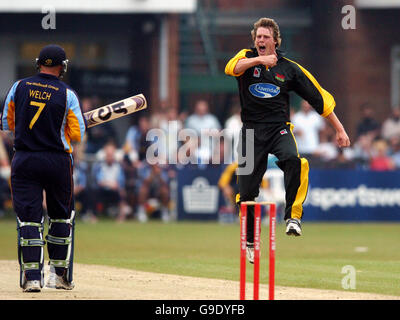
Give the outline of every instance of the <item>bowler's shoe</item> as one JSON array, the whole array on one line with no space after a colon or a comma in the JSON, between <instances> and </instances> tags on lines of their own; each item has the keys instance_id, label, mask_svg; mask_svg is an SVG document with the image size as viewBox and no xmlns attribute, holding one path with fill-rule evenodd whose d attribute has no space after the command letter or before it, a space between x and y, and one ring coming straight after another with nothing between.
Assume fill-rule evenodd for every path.
<instances>
[{"instance_id":1,"label":"bowler's shoe","mask_svg":"<svg viewBox=\"0 0 400 320\"><path fill-rule=\"evenodd\" d=\"M301 236L302 234L301 224L301 220L299 219L287 219L286 222L286 234L290 236Z\"/></svg>"}]
</instances>

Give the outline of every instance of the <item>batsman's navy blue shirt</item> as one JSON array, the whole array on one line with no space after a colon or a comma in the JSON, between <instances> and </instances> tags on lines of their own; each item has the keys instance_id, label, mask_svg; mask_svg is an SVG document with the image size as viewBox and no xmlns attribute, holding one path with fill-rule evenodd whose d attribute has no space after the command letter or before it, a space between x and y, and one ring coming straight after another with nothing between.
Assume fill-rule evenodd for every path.
<instances>
[{"instance_id":1,"label":"batsman's navy blue shirt","mask_svg":"<svg viewBox=\"0 0 400 320\"><path fill-rule=\"evenodd\" d=\"M3 110L0 127L1 130L9 130L15 132L14 146L16 150L37 151L64 151L68 153L72 153L73 148L71 144L72 140L78 142L82 140L86 129L86 123L84 118L82 112L77 94L67 85L56 77L48 74L40 73L37 75L17 81L11 88L7 96Z\"/></svg>"}]
</instances>

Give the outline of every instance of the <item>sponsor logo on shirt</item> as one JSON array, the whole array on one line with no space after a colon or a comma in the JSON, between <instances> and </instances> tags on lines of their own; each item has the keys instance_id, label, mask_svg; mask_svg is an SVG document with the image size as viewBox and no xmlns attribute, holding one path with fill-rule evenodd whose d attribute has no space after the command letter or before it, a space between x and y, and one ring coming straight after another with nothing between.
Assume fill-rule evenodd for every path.
<instances>
[{"instance_id":1,"label":"sponsor logo on shirt","mask_svg":"<svg viewBox=\"0 0 400 320\"><path fill-rule=\"evenodd\" d=\"M277 96L280 92L280 87L270 83L257 83L249 86L249 90L252 95L259 98L271 98Z\"/></svg>"},{"instance_id":2,"label":"sponsor logo on shirt","mask_svg":"<svg viewBox=\"0 0 400 320\"><path fill-rule=\"evenodd\" d=\"M280 131L280 134L283 135L288 133L286 129L284 129Z\"/></svg>"},{"instance_id":3,"label":"sponsor logo on shirt","mask_svg":"<svg viewBox=\"0 0 400 320\"><path fill-rule=\"evenodd\" d=\"M257 67L254 68L253 77L260 78L261 74L261 68Z\"/></svg>"}]
</instances>

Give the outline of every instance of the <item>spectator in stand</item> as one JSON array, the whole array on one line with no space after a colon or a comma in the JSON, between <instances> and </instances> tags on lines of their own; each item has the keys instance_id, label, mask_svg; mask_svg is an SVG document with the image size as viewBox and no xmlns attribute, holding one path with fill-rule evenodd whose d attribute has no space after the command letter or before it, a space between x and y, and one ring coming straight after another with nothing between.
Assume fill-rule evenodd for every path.
<instances>
[{"instance_id":1,"label":"spectator in stand","mask_svg":"<svg viewBox=\"0 0 400 320\"><path fill-rule=\"evenodd\" d=\"M327 167L329 168L336 169L355 169L355 162L347 156L346 157L346 152L342 148L338 148L338 154L336 158L331 160Z\"/></svg>"},{"instance_id":2,"label":"spectator in stand","mask_svg":"<svg viewBox=\"0 0 400 320\"><path fill-rule=\"evenodd\" d=\"M201 138L202 133L205 139L200 139L198 152L198 156L202 164L203 163L208 163L212 155L212 139L211 137L215 135L214 132L218 130L218 135L221 128L220 122L218 121L217 117L209 112L209 106L207 101L203 100L200 100L195 103L194 113L188 116L185 123L185 128L195 130L199 138Z\"/></svg>"},{"instance_id":3,"label":"spectator in stand","mask_svg":"<svg viewBox=\"0 0 400 320\"><path fill-rule=\"evenodd\" d=\"M14 138L13 133L8 132L4 131L0 131L1 140L2 140L5 151L8 156L10 162L14 154Z\"/></svg>"},{"instance_id":4,"label":"spectator in stand","mask_svg":"<svg viewBox=\"0 0 400 320\"><path fill-rule=\"evenodd\" d=\"M117 149L115 143L109 142L103 147L104 155L104 160L94 164L93 169L93 176L96 189L95 194L96 194L95 201L96 209L103 209L97 206L111 206L118 205L117 221L121 221L125 220L127 216L131 211L126 202L125 177L121 163L115 159Z\"/></svg>"},{"instance_id":5,"label":"spectator in stand","mask_svg":"<svg viewBox=\"0 0 400 320\"><path fill-rule=\"evenodd\" d=\"M372 136L372 140L373 140L379 135L380 131L380 125L374 118L374 111L372 107L367 103L361 106L362 116L361 120L358 125L356 135L357 135L357 139L361 136L366 134L370 134Z\"/></svg>"},{"instance_id":6,"label":"spectator in stand","mask_svg":"<svg viewBox=\"0 0 400 320\"><path fill-rule=\"evenodd\" d=\"M92 127L87 132L87 142L86 152L92 154L97 152L106 144L110 137L115 137L116 133L111 123L112 122L107 122L100 125ZM82 109L83 113L87 112L96 108L100 108L99 107L104 104L97 98L92 98L86 97L81 100Z\"/></svg>"},{"instance_id":7,"label":"spectator in stand","mask_svg":"<svg viewBox=\"0 0 400 320\"><path fill-rule=\"evenodd\" d=\"M324 130L319 131L319 144L314 152L314 156L321 160L322 163L326 163L335 159L339 155L337 146L335 142L335 132L333 131L332 130L330 126L325 126Z\"/></svg>"},{"instance_id":8,"label":"spectator in stand","mask_svg":"<svg viewBox=\"0 0 400 320\"><path fill-rule=\"evenodd\" d=\"M138 204L139 202L137 217L140 222L147 222L149 217L154 211L159 210L161 213L161 218L163 222L169 222L170 218L169 209L169 177L168 166L165 166L157 164L144 164L144 165L139 172L140 179L138 187L139 193Z\"/></svg>"},{"instance_id":9,"label":"spectator in stand","mask_svg":"<svg viewBox=\"0 0 400 320\"><path fill-rule=\"evenodd\" d=\"M241 109L240 105L236 104L232 107L230 117L226 120L225 124L226 134L226 138L227 138L231 139L225 143L230 143L230 145L232 149L232 158L233 162L238 160L237 155L237 150L239 139L240 131L242 127L242 123L240 113Z\"/></svg>"},{"instance_id":10,"label":"spectator in stand","mask_svg":"<svg viewBox=\"0 0 400 320\"><path fill-rule=\"evenodd\" d=\"M372 148L373 136L369 134L364 134L359 137L355 143L353 149L353 157L355 161L365 168L369 166L369 162L372 154Z\"/></svg>"},{"instance_id":11,"label":"spectator in stand","mask_svg":"<svg viewBox=\"0 0 400 320\"><path fill-rule=\"evenodd\" d=\"M74 186L75 204L76 210L80 216L83 221L92 222L97 222L97 218L94 214L92 204L92 191L89 185L89 166L87 162L83 160L83 150L78 145L73 149L74 165L74 170L73 174Z\"/></svg>"},{"instance_id":12,"label":"spectator in stand","mask_svg":"<svg viewBox=\"0 0 400 320\"><path fill-rule=\"evenodd\" d=\"M5 204L6 200L11 200L9 194L10 196L10 190L8 182L11 174L10 159L7 150L3 141L3 137L4 133L2 130L0 133L0 218L4 214Z\"/></svg>"},{"instance_id":13,"label":"spectator in stand","mask_svg":"<svg viewBox=\"0 0 400 320\"><path fill-rule=\"evenodd\" d=\"M200 138L197 136L186 136L182 146L178 149L177 159L177 163L179 166L184 165L193 165L197 166L199 162L199 142Z\"/></svg>"},{"instance_id":14,"label":"spectator in stand","mask_svg":"<svg viewBox=\"0 0 400 320\"><path fill-rule=\"evenodd\" d=\"M209 112L209 106L207 101L203 100L200 100L195 103L194 113L188 116L186 120L185 127L187 128L194 129L200 135L202 130L221 129L221 126L216 116L215 116Z\"/></svg>"},{"instance_id":15,"label":"spectator in stand","mask_svg":"<svg viewBox=\"0 0 400 320\"><path fill-rule=\"evenodd\" d=\"M379 139L374 142L372 146L372 156L370 162L370 169L374 171L386 171L393 170L395 169L395 165L393 161L388 155L388 146L385 140L381 139Z\"/></svg>"},{"instance_id":16,"label":"spectator in stand","mask_svg":"<svg viewBox=\"0 0 400 320\"><path fill-rule=\"evenodd\" d=\"M400 136L393 136L390 140L390 149L389 154L392 159L393 163L394 162L396 169L400 169Z\"/></svg>"},{"instance_id":17,"label":"spectator in stand","mask_svg":"<svg viewBox=\"0 0 400 320\"><path fill-rule=\"evenodd\" d=\"M138 121L138 125L131 125L127 132L123 149L124 149L125 153L129 153L133 152L137 153L138 160L142 161L146 159L146 153L147 149L152 143L152 141L147 141L146 138L148 132L151 128L149 117L146 115L140 117Z\"/></svg>"},{"instance_id":18,"label":"spectator in stand","mask_svg":"<svg viewBox=\"0 0 400 320\"><path fill-rule=\"evenodd\" d=\"M324 123L323 119L311 106L306 100L302 100L301 105L301 110L294 114L292 121L294 127L293 132L297 141L298 152L310 161L319 144L319 132L324 129Z\"/></svg>"},{"instance_id":19,"label":"spectator in stand","mask_svg":"<svg viewBox=\"0 0 400 320\"><path fill-rule=\"evenodd\" d=\"M137 188L138 172L138 168L140 168L141 164L137 157L136 153L132 152L128 154L123 152L121 163L123 170L125 178L126 201L129 207L133 209L137 206L137 202L138 192Z\"/></svg>"},{"instance_id":20,"label":"spectator in stand","mask_svg":"<svg viewBox=\"0 0 400 320\"><path fill-rule=\"evenodd\" d=\"M395 136L400 137L400 107L397 107L392 109L392 113L390 117L385 120L382 125L382 137L388 141L393 137Z\"/></svg>"},{"instance_id":21,"label":"spectator in stand","mask_svg":"<svg viewBox=\"0 0 400 320\"><path fill-rule=\"evenodd\" d=\"M157 128L162 130L166 141L162 141L158 145L159 151L161 156L168 162L169 159L173 159L177 161L176 157L179 146L178 137L180 131L183 127L183 123L178 113L177 108L173 107L167 107L163 109L165 113L157 113L156 117L152 116L152 127Z\"/></svg>"},{"instance_id":22,"label":"spectator in stand","mask_svg":"<svg viewBox=\"0 0 400 320\"><path fill-rule=\"evenodd\" d=\"M88 180L89 168L87 163L83 161L75 161L74 172L74 191L76 202L77 210L80 216L83 221L93 222L97 222L97 218L94 214L91 203L92 193L90 189L88 184Z\"/></svg>"}]
</instances>

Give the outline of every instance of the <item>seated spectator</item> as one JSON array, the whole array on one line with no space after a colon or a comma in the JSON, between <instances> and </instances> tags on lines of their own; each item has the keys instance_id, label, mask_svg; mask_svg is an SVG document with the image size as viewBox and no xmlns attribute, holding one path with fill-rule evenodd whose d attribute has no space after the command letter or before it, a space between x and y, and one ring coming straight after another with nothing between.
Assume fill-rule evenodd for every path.
<instances>
[{"instance_id":1,"label":"seated spectator","mask_svg":"<svg viewBox=\"0 0 400 320\"><path fill-rule=\"evenodd\" d=\"M212 155L212 138L215 134L214 135L214 131L220 132L221 126L219 121L216 116L210 113L209 108L208 102L204 100L198 100L195 105L194 112L188 116L185 122L185 128L194 130L200 139L198 154L200 158L201 163L208 164ZM204 139L202 139L202 134L204 135Z\"/></svg>"},{"instance_id":2,"label":"seated spectator","mask_svg":"<svg viewBox=\"0 0 400 320\"><path fill-rule=\"evenodd\" d=\"M150 141L147 141L146 138L148 132L151 128L149 116L145 115L140 117L138 121L138 125L131 125L128 130L126 135L124 144L123 148L125 153L137 153L138 160L142 161L146 159L146 154L147 148L154 142Z\"/></svg>"},{"instance_id":3,"label":"seated spectator","mask_svg":"<svg viewBox=\"0 0 400 320\"><path fill-rule=\"evenodd\" d=\"M87 162L83 160L83 156L80 149L74 146L73 157L74 155L74 171L73 175L74 183L75 209L80 216L82 220L90 222L97 222L97 218L94 214L92 204L92 191L89 185L89 166Z\"/></svg>"},{"instance_id":4,"label":"seated spectator","mask_svg":"<svg viewBox=\"0 0 400 320\"><path fill-rule=\"evenodd\" d=\"M226 120L224 129L226 129L226 138L230 139L231 140L226 142L228 143L230 142L231 147L232 161L237 161L238 159L237 154L237 150L239 139L240 129L241 131L242 126L241 115L240 117L241 108L239 104L232 106L230 117Z\"/></svg>"},{"instance_id":5,"label":"seated spectator","mask_svg":"<svg viewBox=\"0 0 400 320\"><path fill-rule=\"evenodd\" d=\"M199 153L199 142L200 138L197 136L186 136L181 147L178 150L177 158L177 163L180 165L198 165L200 156Z\"/></svg>"},{"instance_id":6,"label":"seated spectator","mask_svg":"<svg viewBox=\"0 0 400 320\"><path fill-rule=\"evenodd\" d=\"M301 110L294 114L292 121L294 127L293 132L297 141L298 151L301 155L305 157L310 161L312 156L317 149L319 142L319 132L323 129L325 125L322 117L320 117L316 111L312 109L311 105L307 101L303 100L301 104Z\"/></svg>"},{"instance_id":7,"label":"seated spectator","mask_svg":"<svg viewBox=\"0 0 400 320\"><path fill-rule=\"evenodd\" d=\"M183 123L178 114L177 108L173 107L167 107L163 109L163 113L160 112L154 116L151 117L152 121L152 128L156 128L162 130L162 133L160 137L162 140L158 141L157 150L157 154L158 158L164 160L165 163L170 162L177 162L177 152L180 145L180 141L178 141L179 132L183 127ZM149 138L152 142L153 138L150 134Z\"/></svg>"},{"instance_id":8,"label":"seated spectator","mask_svg":"<svg viewBox=\"0 0 400 320\"><path fill-rule=\"evenodd\" d=\"M338 155L338 148L336 144L335 135L335 133L330 130L321 130L319 133L319 138L320 142L313 155L319 158L320 158L322 162L326 162L334 160ZM328 127L326 128L330 128L332 127Z\"/></svg>"},{"instance_id":9,"label":"seated spectator","mask_svg":"<svg viewBox=\"0 0 400 320\"><path fill-rule=\"evenodd\" d=\"M1 131L0 138L0 218L4 214L5 202L11 200L10 190L8 182L11 174L10 159L4 143L3 142L3 131Z\"/></svg>"},{"instance_id":10,"label":"seated spectator","mask_svg":"<svg viewBox=\"0 0 400 320\"><path fill-rule=\"evenodd\" d=\"M14 154L14 137L13 133L5 131L0 131L1 140L2 140L4 148L6 148L4 150L8 156L9 162L11 162L11 160Z\"/></svg>"},{"instance_id":11,"label":"seated spectator","mask_svg":"<svg viewBox=\"0 0 400 320\"><path fill-rule=\"evenodd\" d=\"M216 165L218 166L222 164L228 164L232 163L232 156L231 143L230 139L225 136L221 133L219 137L217 136L213 139L212 144L212 148L211 165Z\"/></svg>"},{"instance_id":12,"label":"seated spectator","mask_svg":"<svg viewBox=\"0 0 400 320\"><path fill-rule=\"evenodd\" d=\"M129 207L133 209L137 206L138 189L137 188L138 172L138 168L141 164L139 160L136 158L131 157L132 153L130 154L123 154L121 162L125 178L126 201Z\"/></svg>"},{"instance_id":13,"label":"seated spectator","mask_svg":"<svg viewBox=\"0 0 400 320\"><path fill-rule=\"evenodd\" d=\"M355 169L356 167L356 162L350 157L346 155L346 150L341 148L337 148L337 158L333 159L327 163L326 168L335 169Z\"/></svg>"},{"instance_id":14,"label":"seated spectator","mask_svg":"<svg viewBox=\"0 0 400 320\"><path fill-rule=\"evenodd\" d=\"M393 137L395 136L400 137L400 107L397 107L392 109L392 113L390 117L385 120L382 125L382 133L381 131L382 136L385 140L389 140Z\"/></svg>"},{"instance_id":15,"label":"seated spectator","mask_svg":"<svg viewBox=\"0 0 400 320\"><path fill-rule=\"evenodd\" d=\"M193 113L187 117L185 124L185 128L189 128L194 130L200 135L202 130L221 129L221 126L216 116L210 113L209 108L208 102L204 100L200 100L196 102Z\"/></svg>"},{"instance_id":16,"label":"seated spectator","mask_svg":"<svg viewBox=\"0 0 400 320\"><path fill-rule=\"evenodd\" d=\"M96 190L95 191L96 196L95 201L96 209L102 211L106 207L117 205L118 207L117 220L121 221L125 220L127 216L131 211L126 202L125 179L124 171L120 162L116 160L115 156L116 152L116 146L113 142L109 142L103 147L104 155L104 160L94 164L92 171Z\"/></svg>"},{"instance_id":17,"label":"seated spectator","mask_svg":"<svg viewBox=\"0 0 400 320\"><path fill-rule=\"evenodd\" d=\"M380 124L375 120L374 115L374 111L372 107L367 103L361 106L362 115L361 120L358 124L357 127L356 137L357 139L361 136L366 134L370 134L371 135L373 140L379 135L380 131Z\"/></svg>"},{"instance_id":18,"label":"seated spectator","mask_svg":"<svg viewBox=\"0 0 400 320\"><path fill-rule=\"evenodd\" d=\"M87 139L87 143L86 152L92 154L97 152L106 144L110 137L115 137L116 133L113 127L111 122L106 122L102 124L91 128L87 131L86 135ZM104 104L98 100L99 99L86 97L81 100L81 104L83 113L87 112L96 108L100 108L99 107Z\"/></svg>"},{"instance_id":19,"label":"seated spectator","mask_svg":"<svg viewBox=\"0 0 400 320\"><path fill-rule=\"evenodd\" d=\"M394 170L395 166L393 160L389 157L387 153L388 151L388 146L385 140L378 140L373 143L372 152L372 156L370 162L370 169L374 171L385 171Z\"/></svg>"},{"instance_id":20,"label":"seated spectator","mask_svg":"<svg viewBox=\"0 0 400 320\"><path fill-rule=\"evenodd\" d=\"M354 144L353 151L353 159L359 163L362 167L369 167L369 162L372 155L373 134L364 134L359 137Z\"/></svg>"},{"instance_id":21,"label":"seated spectator","mask_svg":"<svg viewBox=\"0 0 400 320\"><path fill-rule=\"evenodd\" d=\"M390 140L390 149L389 154L393 161L397 170L398 169L400 168L400 136L393 136Z\"/></svg>"},{"instance_id":22,"label":"seated spectator","mask_svg":"<svg viewBox=\"0 0 400 320\"><path fill-rule=\"evenodd\" d=\"M162 221L167 223L170 219L169 208L169 177L168 166L164 166L157 164L152 165L148 164L144 164L139 170L139 175L138 188L139 192L138 201L138 208L137 217L140 222L147 222L150 215L151 215L156 211L160 211Z\"/></svg>"}]
</instances>

